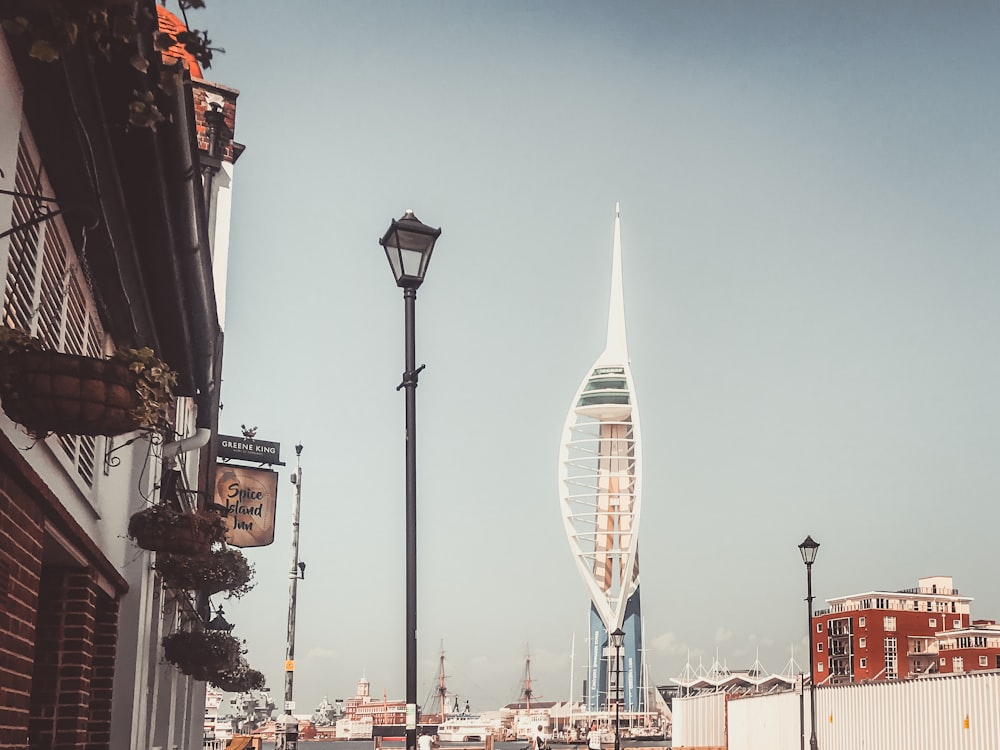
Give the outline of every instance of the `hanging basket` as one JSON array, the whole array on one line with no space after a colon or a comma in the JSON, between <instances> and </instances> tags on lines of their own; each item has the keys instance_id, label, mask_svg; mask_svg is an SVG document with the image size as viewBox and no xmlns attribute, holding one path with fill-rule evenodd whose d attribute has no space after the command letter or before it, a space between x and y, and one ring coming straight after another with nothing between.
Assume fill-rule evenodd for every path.
<instances>
[{"instance_id":1,"label":"hanging basket","mask_svg":"<svg viewBox=\"0 0 1000 750\"><path fill-rule=\"evenodd\" d=\"M242 661L242 650L240 641L228 633L216 631L208 632L176 632L163 638L164 658L177 667L182 673L203 681L211 680L218 675L236 670Z\"/></svg>"},{"instance_id":2,"label":"hanging basket","mask_svg":"<svg viewBox=\"0 0 1000 750\"><path fill-rule=\"evenodd\" d=\"M226 692L235 693L247 692L253 690L260 690L265 686L266 682L264 675L260 671L250 668L245 659L241 658L235 668L222 671L210 678L209 682L214 686Z\"/></svg>"},{"instance_id":3,"label":"hanging basket","mask_svg":"<svg viewBox=\"0 0 1000 750\"><path fill-rule=\"evenodd\" d=\"M226 531L225 522L218 513L202 510L186 513L180 512L162 504L155 504L135 514L129 520L128 533L138 546L148 550L179 555L208 555L214 543L222 541Z\"/></svg>"},{"instance_id":4,"label":"hanging basket","mask_svg":"<svg viewBox=\"0 0 1000 750\"><path fill-rule=\"evenodd\" d=\"M134 430L142 426L137 412L141 402L137 389L137 376L124 363L50 351L26 351L6 354L4 366L6 373L0 386L4 410L12 420L24 426L34 435L43 436L51 433L81 435L120 435Z\"/></svg>"},{"instance_id":5,"label":"hanging basket","mask_svg":"<svg viewBox=\"0 0 1000 750\"><path fill-rule=\"evenodd\" d=\"M158 555L155 565L165 584L172 587L203 592L209 596L224 591L228 592L228 597L240 597L252 589L254 569L240 550L230 549L213 549L209 554L202 556L172 554Z\"/></svg>"},{"instance_id":6,"label":"hanging basket","mask_svg":"<svg viewBox=\"0 0 1000 750\"><path fill-rule=\"evenodd\" d=\"M120 435L142 427L165 433L171 428L168 410L174 399L173 389L178 377L149 347L135 348L120 347L109 360L47 350L40 340L16 328L0 325L0 393L3 409L12 420L21 424L34 436L43 437L51 433L81 435Z\"/></svg>"}]
</instances>

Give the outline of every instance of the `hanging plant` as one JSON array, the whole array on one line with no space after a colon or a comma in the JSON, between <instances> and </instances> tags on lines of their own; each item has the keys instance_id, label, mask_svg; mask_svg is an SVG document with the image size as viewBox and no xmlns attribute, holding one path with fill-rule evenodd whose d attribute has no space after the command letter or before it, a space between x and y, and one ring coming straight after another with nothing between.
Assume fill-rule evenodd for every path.
<instances>
[{"instance_id":1,"label":"hanging plant","mask_svg":"<svg viewBox=\"0 0 1000 750\"><path fill-rule=\"evenodd\" d=\"M141 26L155 25L155 19L136 14L134 0L8 0L0 14L0 25L9 35L23 37L27 42L30 56L44 62L54 62L81 38L91 40L97 52L107 59L111 58L111 48L114 43L134 44ZM212 46L206 32L183 29L174 34L158 29L153 32L157 52L179 45L204 68L209 69L214 51L224 51ZM202 8L205 4L199 0L181 0L181 9ZM144 70L149 61L141 58L131 62L137 69Z\"/></svg>"},{"instance_id":2,"label":"hanging plant","mask_svg":"<svg viewBox=\"0 0 1000 750\"><path fill-rule=\"evenodd\" d=\"M222 541L226 532L225 520L217 513L201 509L191 512L179 512L164 504L155 504L134 514L129 520L128 535L141 547L148 550L179 555L208 555L214 544Z\"/></svg>"},{"instance_id":3,"label":"hanging plant","mask_svg":"<svg viewBox=\"0 0 1000 750\"><path fill-rule=\"evenodd\" d=\"M171 554L159 555L155 563L155 567L167 585L183 589L200 591L210 595L224 591L228 592L227 598L234 597L238 598L250 591L254 585L253 579L254 569L240 550L230 548L225 549L213 549L208 555L198 556Z\"/></svg>"},{"instance_id":4,"label":"hanging plant","mask_svg":"<svg viewBox=\"0 0 1000 750\"><path fill-rule=\"evenodd\" d=\"M240 658L239 662L233 669L221 671L208 680L212 685L226 692L237 693L263 689L266 683L264 675L260 671L251 668L244 658Z\"/></svg>"},{"instance_id":5,"label":"hanging plant","mask_svg":"<svg viewBox=\"0 0 1000 750\"><path fill-rule=\"evenodd\" d=\"M12 420L24 426L31 436L44 437L51 433L78 435L120 435L143 427L166 435L172 428L167 414L174 401L173 389L178 376L148 347L137 349L120 347L109 360L47 350L40 340L16 329L0 325L0 393L4 410Z\"/></svg>"},{"instance_id":6,"label":"hanging plant","mask_svg":"<svg viewBox=\"0 0 1000 750\"><path fill-rule=\"evenodd\" d=\"M220 674L235 670L242 660L242 651L241 642L229 633L218 631L206 632L176 632L163 638L164 658L176 666L183 673L200 680L206 681Z\"/></svg>"}]
</instances>

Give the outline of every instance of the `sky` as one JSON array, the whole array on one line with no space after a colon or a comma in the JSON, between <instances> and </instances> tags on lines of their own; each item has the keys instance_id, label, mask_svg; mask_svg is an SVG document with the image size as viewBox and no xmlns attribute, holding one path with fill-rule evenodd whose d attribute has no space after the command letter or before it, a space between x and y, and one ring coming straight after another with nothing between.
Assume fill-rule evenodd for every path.
<instances>
[{"instance_id":1,"label":"sky","mask_svg":"<svg viewBox=\"0 0 1000 750\"><path fill-rule=\"evenodd\" d=\"M377 238L407 209L443 231L416 303L417 363L426 365L417 391L418 695L422 703L434 688L443 647L448 688L479 711L517 699L528 653L535 696L552 701L581 696L589 600L566 541L559 509L557 463L562 426L579 381L604 347L615 202L621 204L625 305L645 460L640 540L642 600L650 677L665 685L689 662L782 671L792 653L806 665L805 571L796 546L809 534L822 544L812 574L818 607L830 596L913 587L922 576L951 575L978 618L1000 618L995 546L1000 519L1000 296L1000 101L994 81L1000 65L1000 5L984 2L444 2L211 0L188 18L221 48L205 77L239 90L235 139L247 146L235 169L221 432L238 436L243 423L282 446L277 538L271 547L246 550L259 579L250 595L221 604L282 705L295 444L303 444L300 555L308 570L297 591L295 710L351 695L364 675L374 695L404 698L405 623L404 486L403 303Z\"/></svg>"}]
</instances>

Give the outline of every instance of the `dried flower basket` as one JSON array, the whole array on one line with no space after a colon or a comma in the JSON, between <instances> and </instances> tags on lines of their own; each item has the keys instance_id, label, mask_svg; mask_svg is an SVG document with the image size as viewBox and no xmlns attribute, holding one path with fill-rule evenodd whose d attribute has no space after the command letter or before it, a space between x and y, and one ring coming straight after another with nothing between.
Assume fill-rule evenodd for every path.
<instances>
[{"instance_id":1,"label":"dried flower basket","mask_svg":"<svg viewBox=\"0 0 1000 750\"><path fill-rule=\"evenodd\" d=\"M204 681L211 679L220 674L235 670L242 662L242 650L240 641L228 633L217 631L207 632L176 632L163 638L164 656L167 661L178 667L182 673Z\"/></svg>"},{"instance_id":2,"label":"dried flower basket","mask_svg":"<svg viewBox=\"0 0 1000 750\"><path fill-rule=\"evenodd\" d=\"M230 549L214 549L205 556L198 556L171 554L158 555L155 567L167 585L181 589L201 591L209 595L225 591L238 598L253 588L252 579L255 570L240 550Z\"/></svg>"},{"instance_id":3,"label":"dried flower basket","mask_svg":"<svg viewBox=\"0 0 1000 750\"><path fill-rule=\"evenodd\" d=\"M238 665L234 669L223 671L210 678L210 683L216 687L226 692L237 693L262 689L265 685L266 681L264 676L260 671L250 668L247 662L241 658Z\"/></svg>"},{"instance_id":4,"label":"dried flower basket","mask_svg":"<svg viewBox=\"0 0 1000 750\"><path fill-rule=\"evenodd\" d=\"M226 532L225 522L219 514L208 511L180 512L162 504L156 504L136 513L129 520L128 535L134 539L137 545L147 550L180 555L208 555L214 543L221 542Z\"/></svg>"}]
</instances>

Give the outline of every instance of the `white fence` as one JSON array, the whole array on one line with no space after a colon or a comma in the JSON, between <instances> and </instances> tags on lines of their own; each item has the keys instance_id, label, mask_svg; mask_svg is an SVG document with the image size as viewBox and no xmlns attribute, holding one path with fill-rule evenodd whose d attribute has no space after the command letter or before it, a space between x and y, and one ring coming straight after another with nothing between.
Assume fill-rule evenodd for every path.
<instances>
[{"instance_id":1,"label":"white fence","mask_svg":"<svg viewBox=\"0 0 1000 750\"><path fill-rule=\"evenodd\" d=\"M674 698L672 708L672 748L726 748L726 694L720 692L704 694L685 698Z\"/></svg>"},{"instance_id":2,"label":"white fence","mask_svg":"<svg viewBox=\"0 0 1000 750\"><path fill-rule=\"evenodd\" d=\"M820 750L1000 750L1000 671L819 688L817 692L817 739ZM805 692L801 717L799 696L792 692L727 700L723 693L673 699L674 730L673 743L674 748L726 747L730 750L800 750L802 726L807 748L810 731L809 691Z\"/></svg>"}]
</instances>

